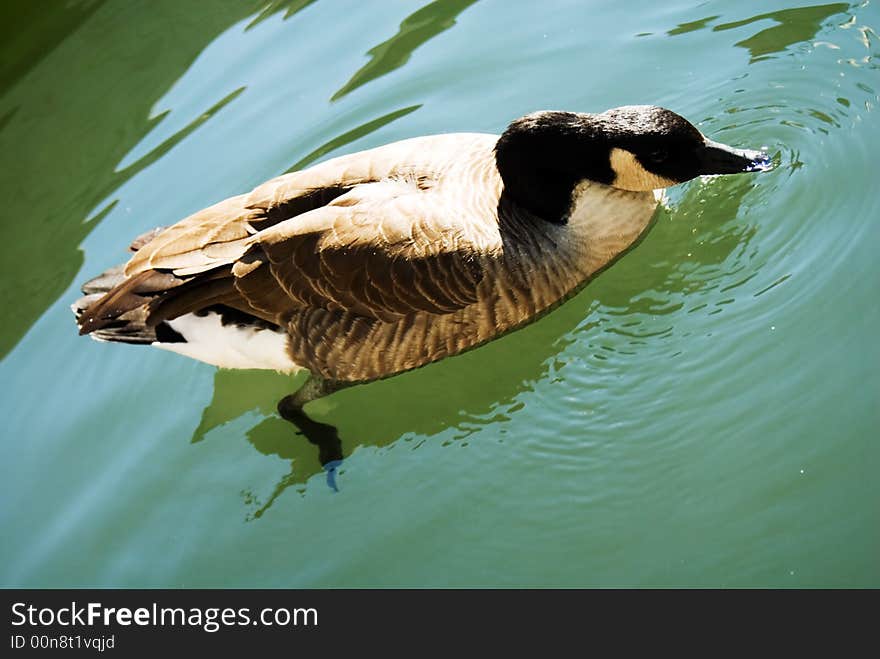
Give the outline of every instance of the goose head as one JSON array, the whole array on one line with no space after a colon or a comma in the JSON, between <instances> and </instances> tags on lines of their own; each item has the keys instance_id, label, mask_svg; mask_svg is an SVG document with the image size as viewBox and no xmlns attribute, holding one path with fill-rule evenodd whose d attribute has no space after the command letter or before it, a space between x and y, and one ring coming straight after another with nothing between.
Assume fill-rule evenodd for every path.
<instances>
[{"instance_id":1,"label":"goose head","mask_svg":"<svg viewBox=\"0 0 880 659\"><path fill-rule=\"evenodd\" d=\"M496 164L503 181L505 193L518 203L542 219L559 223L564 222L573 202L572 196L576 186L586 181L634 192L665 188L700 176L762 171L770 168L770 159L764 151L739 149L712 141L680 115L661 107L645 105L619 107L597 114L556 111L542 111L527 115L512 122L500 137L495 148Z\"/></svg>"}]
</instances>

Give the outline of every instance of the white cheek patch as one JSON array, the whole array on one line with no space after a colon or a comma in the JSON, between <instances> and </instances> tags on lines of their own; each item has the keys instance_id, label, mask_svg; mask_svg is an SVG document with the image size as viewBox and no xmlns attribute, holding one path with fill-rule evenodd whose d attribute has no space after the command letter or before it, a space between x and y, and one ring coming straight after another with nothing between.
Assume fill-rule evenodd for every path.
<instances>
[{"instance_id":1,"label":"white cheek patch","mask_svg":"<svg viewBox=\"0 0 880 659\"><path fill-rule=\"evenodd\" d=\"M612 185L617 188L633 191L647 191L664 188L677 184L679 182L651 173L643 167L632 152L619 148L613 148L610 154L610 164L616 175Z\"/></svg>"}]
</instances>

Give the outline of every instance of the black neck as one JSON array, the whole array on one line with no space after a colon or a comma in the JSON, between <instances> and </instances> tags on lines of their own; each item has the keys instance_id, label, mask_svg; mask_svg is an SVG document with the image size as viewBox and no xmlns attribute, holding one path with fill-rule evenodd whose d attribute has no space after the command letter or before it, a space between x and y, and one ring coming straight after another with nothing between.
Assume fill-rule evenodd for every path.
<instances>
[{"instance_id":1,"label":"black neck","mask_svg":"<svg viewBox=\"0 0 880 659\"><path fill-rule=\"evenodd\" d=\"M542 113L539 117L528 117L511 124L496 143L496 164L504 184L504 193L536 216L548 222L560 224L566 222L571 209L573 192L576 185L584 179L609 184L614 180L614 173L610 166L608 146L583 115L565 112Z\"/></svg>"}]
</instances>

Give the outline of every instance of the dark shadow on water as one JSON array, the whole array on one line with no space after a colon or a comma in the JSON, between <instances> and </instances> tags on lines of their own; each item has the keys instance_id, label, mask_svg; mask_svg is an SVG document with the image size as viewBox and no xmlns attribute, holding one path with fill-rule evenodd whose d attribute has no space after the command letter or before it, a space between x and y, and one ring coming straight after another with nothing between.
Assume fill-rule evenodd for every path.
<instances>
[{"instance_id":1,"label":"dark shadow on water","mask_svg":"<svg viewBox=\"0 0 880 659\"><path fill-rule=\"evenodd\" d=\"M745 195L755 186L754 180L742 177L715 181L707 187L693 182L672 214L663 210L649 234L635 249L568 302L538 322L470 352L390 379L346 389L306 408L313 422L320 426L317 433L309 432L311 442L274 412L278 399L298 388L304 378L257 371L216 371L213 400L204 411L192 441L201 441L216 429L253 410L265 417L246 432L245 438L259 453L285 461L290 469L262 497L251 490L241 492L251 520L262 516L288 488L304 495L308 479L325 471L329 460L340 491L345 491L344 467L340 472L337 456L349 456L357 446L417 448L421 441L454 427L458 441L501 417L507 418L523 405L514 399L547 375L550 363L566 346L596 328L581 326L589 309L598 308L607 316L602 325L631 336L634 347L645 343L645 335L639 332L640 317L672 314L683 307L676 301L738 281L737 272L748 259L748 245L756 229L743 221L735 221Z\"/></svg>"},{"instance_id":2,"label":"dark shadow on water","mask_svg":"<svg viewBox=\"0 0 880 659\"><path fill-rule=\"evenodd\" d=\"M32 0L4 0L0 5L0 41L3 45L3 56L0 60L0 90L8 89L15 82L24 76L46 53L50 52L69 35L77 30L107 0L81 0L77 2L56 3L50 7L43 3Z\"/></svg>"},{"instance_id":3,"label":"dark shadow on water","mask_svg":"<svg viewBox=\"0 0 880 659\"><path fill-rule=\"evenodd\" d=\"M746 39L739 41L734 45L749 50L751 62L759 61L786 50L796 44L810 41L815 38L828 18L836 14L843 13L850 9L847 3L833 3L767 12L743 20L716 25L712 27L712 31L724 31L739 28L765 20L774 21L776 25L762 29ZM670 36L684 34L709 27L720 16L714 15L702 19L678 25L666 33Z\"/></svg>"},{"instance_id":4,"label":"dark shadow on water","mask_svg":"<svg viewBox=\"0 0 880 659\"><path fill-rule=\"evenodd\" d=\"M371 60L355 73L349 81L333 94L330 101L336 101L361 86L406 64L415 50L432 38L455 25L456 19L460 13L476 2L476 0L436 0L405 18L401 23L397 34L368 51Z\"/></svg>"},{"instance_id":5,"label":"dark shadow on water","mask_svg":"<svg viewBox=\"0 0 880 659\"><path fill-rule=\"evenodd\" d=\"M0 117L0 131L1 133L10 122L19 109L18 107L14 107L4 112Z\"/></svg>"},{"instance_id":6,"label":"dark shadow on water","mask_svg":"<svg viewBox=\"0 0 880 659\"><path fill-rule=\"evenodd\" d=\"M265 5L258 0L213 0L209 2L179 2L175 0L157 0L147 3L55 2L50 12L42 2L4 2L2 10L4 35L4 52L0 90L0 116L7 122L0 132L0 171L5 172L0 188L4 201L3 225L4 239L0 245L0 278L17 284L3 287L0 296L2 308L16 310L6 315L0 331L0 359L8 353L38 318L71 283L84 258L78 246L97 223L84 221L115 189L175 145L235 97L221 99L183 130L126 170L116 171L117 165L164 117L148 118L151 109L211 41L228 28Z\"/></svg>"}]
</instances>

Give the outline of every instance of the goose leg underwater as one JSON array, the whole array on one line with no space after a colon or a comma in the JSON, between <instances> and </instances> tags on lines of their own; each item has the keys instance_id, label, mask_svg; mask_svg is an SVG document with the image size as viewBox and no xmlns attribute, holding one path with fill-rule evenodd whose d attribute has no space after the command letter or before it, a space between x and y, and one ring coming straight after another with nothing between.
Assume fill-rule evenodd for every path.
<instances>
[{"instance_id":1,"label":"goose leg underwater","mask_svg":"<svg viewBox=\"0 0 880 659\"><path fill-rule=\"evenodd\" d=\"M711 141L679 114L656 106L625 106L594 114L557 111L540 111L514 120L502 134L458 133L419 137L328 160L311 168L271 179L249 193L232 197L133 241L131 260L83 285L85 296L72 305L81 332L98 340L151 345L225 368L254 368L311 374L301 389L278 403L279 413L322 447L328 462L342 457L337 436L304 416L303 405L345 387L387 377L460 353L534 321L577 290L626 251L646 231L657 204L656 191L700 176L762 171L771 168L765 152L736 149Z\"/></svg>"}]
</instances>

